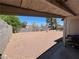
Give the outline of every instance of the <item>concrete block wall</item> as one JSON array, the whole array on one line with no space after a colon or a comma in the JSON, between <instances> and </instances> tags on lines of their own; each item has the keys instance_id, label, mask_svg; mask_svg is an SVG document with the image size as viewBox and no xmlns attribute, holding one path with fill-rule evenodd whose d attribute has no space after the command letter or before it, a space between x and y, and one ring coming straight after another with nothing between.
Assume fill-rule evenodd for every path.
<instances>
[{"instance_id":1,"label":"concrete block wall","mask_svg":"<svg viewBox=\"0 0 79 59\"><path fill-rule=\"evenodd\" d=\"M8 43L12 33L12 27L5 22L1 20L0 21L0 54L3 54L6 47Z\"/></svg>"}]
</instances>

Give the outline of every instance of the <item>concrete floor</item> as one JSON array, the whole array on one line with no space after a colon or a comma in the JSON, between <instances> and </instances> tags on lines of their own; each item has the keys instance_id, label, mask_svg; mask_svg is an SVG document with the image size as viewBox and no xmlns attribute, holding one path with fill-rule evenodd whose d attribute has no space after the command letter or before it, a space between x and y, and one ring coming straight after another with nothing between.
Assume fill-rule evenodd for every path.
<instances>
[{"instance_id":1,"label":"concrete floor","mask_svg":"<svg viewBox=\"0 0 79 59\"><path fill-rule=\"evenodd\" d=\"M47 51L37 58L38 59L79 59L79 49L75 49L70 47L65 48L63 45L63 43L58 43L58 44L53 47L52 47Z\"/></svg>"}]
</instances>

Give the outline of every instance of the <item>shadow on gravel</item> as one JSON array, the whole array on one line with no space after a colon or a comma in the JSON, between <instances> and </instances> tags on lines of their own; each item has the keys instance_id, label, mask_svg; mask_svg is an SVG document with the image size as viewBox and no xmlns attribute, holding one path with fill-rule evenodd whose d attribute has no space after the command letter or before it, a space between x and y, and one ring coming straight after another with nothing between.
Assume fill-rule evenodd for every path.
<instances>
[{"instance_id":1,"label":"shadow on gravel","mask_svg":"<svg viewBox=\"0 0 79 59\"><path fill-rule=\"evenodd\" d=\"M62 39L62 37L54 41L57 42L57 43L50 48L38 57L36 58L39 59L49 59L50 56L56 52L58 47L59 47L60 44L58 43L62 42L63 37Z\"/></svg>"}]
</instances>

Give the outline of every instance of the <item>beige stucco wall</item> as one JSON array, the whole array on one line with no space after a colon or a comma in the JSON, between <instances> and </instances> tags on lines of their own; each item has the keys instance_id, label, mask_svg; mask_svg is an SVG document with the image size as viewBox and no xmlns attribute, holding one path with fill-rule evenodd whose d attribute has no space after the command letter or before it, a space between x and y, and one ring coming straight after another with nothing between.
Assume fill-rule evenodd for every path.
<instances>
[{"instance_id":1,"label":"beige stucco wall","mask_svg":"<svg viewBox=\"0 0 79 59\"><path fill-rule=\"evenodd\" d=\"M79 16L70 16L72 17L67 17L65 20L65 30L66 34L79 34Z\"/></svg>"},{"instance_id":2,"label":"beige stucco wall","mask_svg":"<svg viewBox=\"0 0 79 59\"><path fill-rule=\"evenodd\" d=\"M64 37L63 42L65 43L66 40L65 39L66 36L69 35L79 35L79 16L71 16L64 19L64 33L63 31Z\"/></svg>"}]
</instances>

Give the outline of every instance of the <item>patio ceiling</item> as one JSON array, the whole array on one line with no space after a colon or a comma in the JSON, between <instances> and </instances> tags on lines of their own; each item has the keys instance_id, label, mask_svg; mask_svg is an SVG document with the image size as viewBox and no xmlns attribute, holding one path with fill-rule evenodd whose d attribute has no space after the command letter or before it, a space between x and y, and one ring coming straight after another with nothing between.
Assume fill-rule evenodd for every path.
<instances>
[{"instance_id":1,"label":"patio ceiling","mask_svg":"<svg viewBox=\"0 0 79 59\"><path fill-rule=\"evenodd\" d=\"M57 1L56 0L0 0L0 14L12 14L12 15L43 16L45 17L46 16L46 17L48 16L51 17L52 16L52 17L55 17L55 16L62 16L62 17L65 17L65 16L72 16L72 15L75 15L75 13L70 9L66 6L64 4L61 5L61 3L64 1L62 0L62 2L59 2L59 0ZM58 2L59 2L59 3ZM63 6L62 6L63 5Z\"/></svg>"},{"instance_id":2,"label":"patio ceiling","mask_svg":"<svg viewBox=\"0 0 79 59\"><path fill-rule=\"evenodd\" d=\"M26 9L17 7L6 5L2 4L4 5L0 5L0 14L3 15L17 15L21 16L19 15L28 16L33 16L46 17L52 17L59 16L59 15L54 14L50 13L43 12L37 11L30 9ZM63 16L61 16L61 17L65 17Z\"/></svg>"},{"instance_id":3,"label":"patio ceiling","mask_svg":"<svg viewBox=\"0 0 79 59\"><path fill-rule=\"evenodd\" d=\"M79 0L46 0L49 2L52 4L53 4L69 12L73 14L74 15L79 15L79 6L78 8L79 4Z\"/></svg>"},{"instance_id":4,"label":"patio ceiling","mask_svg":"<svg viewBox=\"0 0 79 59\"><path fill-rule=\"evenodd\" d=\"M65 3L68 7L69 5L69 8L73 10L77 16L78 14L79 16L79 0L69 0Z\"/></svg>"}]
</instances>

